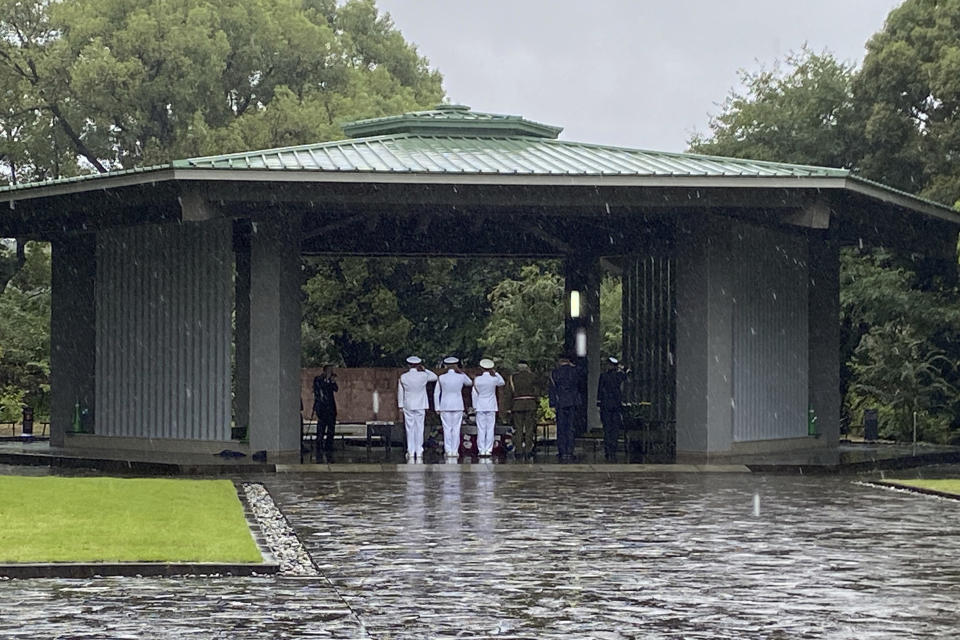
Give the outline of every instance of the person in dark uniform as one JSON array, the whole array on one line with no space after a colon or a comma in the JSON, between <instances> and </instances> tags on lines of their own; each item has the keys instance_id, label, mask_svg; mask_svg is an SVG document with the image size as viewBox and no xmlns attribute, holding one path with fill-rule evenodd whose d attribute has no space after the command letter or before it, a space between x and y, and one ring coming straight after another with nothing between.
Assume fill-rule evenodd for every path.
<instances>
[{"instance_id":1,"label":"person in dark uniform","mask_svg":"<svg viewBox=\"0 0 960 640\"><path fill-rule=\"evenodd\" d=\"M605 459L612 462L616 459L617 444L622 426L622 402L621 391L622 383L627 379L627 374L616 358L609 357L607 370L600 374L598 383L597 402L600 412L600 418L603 426Z\"/></svg>"},{"instance_id":2,"label":"person in dark uniform","mask_svg":"<svg viewBox=\"0 0 960 640\"><path fill-rule=\"evenodd\" d=\"M583 405L582 395L580 391L580 385L582 374L580 370L568 356L561 356L558 360L558 365L551 373L549 381L549 402L556 412L557 443L558 455L561 462L568 462L572 460L574 455L574 426L577 409Z\"/></svg>"},{"instance_id":3,"label":"person in dark uniform","mask_svg":"<svg viewBox=\"0 0 960 640\"><path fill-rule=\"evenodd\" d=\"M334 438L337 412L336 402L334 394L338 391L338 387L332 365L324 365L321 376L316 376L313 381L314 404L313 409L317 419L317 438L316 442L318 458L321 447L328 451L332 450Z\"/></svg>"},{"instance_id":4,"label":"person in dark uniform","mask_svg":"<svg viewBox=\"0 0 960 640\"><path fill-rule=\"evenodd\" d=\"M519 361L517 371L509 376L509 384L511 404L511 417L514 428L513 440L515 456L519 458L533 457L536 443L537 412L539 404L540 386L537 375L529 367L527 361Z\"/></svg>"}]
</instances>

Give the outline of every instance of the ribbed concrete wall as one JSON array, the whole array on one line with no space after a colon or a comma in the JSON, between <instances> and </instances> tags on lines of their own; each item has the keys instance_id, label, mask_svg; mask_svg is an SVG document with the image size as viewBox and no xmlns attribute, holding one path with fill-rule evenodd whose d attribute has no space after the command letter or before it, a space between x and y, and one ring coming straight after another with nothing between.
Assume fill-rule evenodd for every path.
<instances>
[{"instance_id":1,"label":"ribbed concrete wall","mask_svg":"<svg viewBox=\"0 0 960 640\"><path fill-rule=\"evenodd\" d=\"M233 257L230 222L213 222L140 227L100 231L97 242L96 337L96 431L98 435L206 440L228 440L230 435L230 361Z\"/></svg>"},{"instance_id":2,"label":"ribbed concrete wall","mask_svg":"<svg viewBox=\"0 0 960 640\"><path fill-rule=\"evenodd\" d=\"M733 405L733 441L738 442L807 436L808 374L808 339L807 242L805 237L746 225L735 225L730 245L735 257L731 262L733 358L732 369Z\"/></svg>"}]
</instances>

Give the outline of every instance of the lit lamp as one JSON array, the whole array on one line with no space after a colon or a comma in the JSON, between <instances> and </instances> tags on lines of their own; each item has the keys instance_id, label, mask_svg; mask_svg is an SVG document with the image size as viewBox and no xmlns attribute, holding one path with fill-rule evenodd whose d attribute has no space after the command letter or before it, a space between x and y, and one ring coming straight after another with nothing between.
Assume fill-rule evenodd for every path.
<instances>
[{"instance_id":1,"label":"lit lamp","mask_svg":"<svg viewBox=\"0 0 960 640\"><path fill-rule=\"evenodd\" d=\"M580 292L573 289L570 293L570 318L579 318L581 309L580 304Z\"/></svg>"}]
</instances>

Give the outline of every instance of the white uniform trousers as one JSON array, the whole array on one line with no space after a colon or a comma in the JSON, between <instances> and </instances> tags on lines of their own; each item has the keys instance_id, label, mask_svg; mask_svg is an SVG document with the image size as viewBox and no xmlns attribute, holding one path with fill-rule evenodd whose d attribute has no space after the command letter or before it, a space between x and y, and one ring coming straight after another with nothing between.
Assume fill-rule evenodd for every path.
<instances>
[{"instance_id":1,"label":"white uniform trousers","mask_svg":"<svg viewBox=\"0 0 960 640\"><path fill-rule=\"evenodd\" d=\"M483 455L491 454L494 443L494 431L496 411L478 411L476 414L478 454Z\"/></svg>"},{"instance_id":2,"label":"white uniform trousers","mask_svg":"<svg viewBox=\"0 0 960 640\"><path fill-rule=\"evenodd\" d=\"M441 421L443 426L444 438L444 448L447 456L458 456L460 444L460 435L463 411L440 411Z\"/></svg>"},{"instance_id":3,"label":"white uniform trousers","mask_svg":"<svg viewBox=\"0 0 960 640\"><path fill-rule=\"evenodd\" d=\"M407 442L407 452L411 458L415 456L422 456L423 452L424 424L425 410L421 409L408 409L404 408L403 411Z\"/></svg>"}]
</instances>

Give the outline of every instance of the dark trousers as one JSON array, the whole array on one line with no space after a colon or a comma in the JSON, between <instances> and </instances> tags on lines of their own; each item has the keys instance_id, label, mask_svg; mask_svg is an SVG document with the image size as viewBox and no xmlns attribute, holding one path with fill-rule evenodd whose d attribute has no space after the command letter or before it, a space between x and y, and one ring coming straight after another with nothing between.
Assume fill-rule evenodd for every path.
<instances>
[{"instance_id":1,"label":"dark trousers","mask_svg":"<svg viewBox=\"0 0 960 640\"><path fill-rule=\"evenodd\" d=\"M336 414L317 412L317 437L316 444L318 452L322 447L329 450L333 448L333 444L335 432Z\"/></svg>"},{"instance_id":2,"label":"dark trousers","mask_svg":"<svg viewBox=\"0 0 960 640\"><path fill-rule=\"evenodd\" d=\"M610 459L616 456L618 441L622 427L622 412L620 408L612 409L608 409L600 408L600 414L601 422L603 426L604 446L605 458Z\"/></svg>"},{"instance_id":3,"label":"dark trousers","mask_svg":"<svg viewBox=\"0 0 960 640\"><path fill-rule=\"evenodd\" d=\"M557 442L558 456L562 459L572 458L574 451L574 426L576 418L577 407L572 406L568 407L556 407Z\"/></svg>"}]
</instances>

